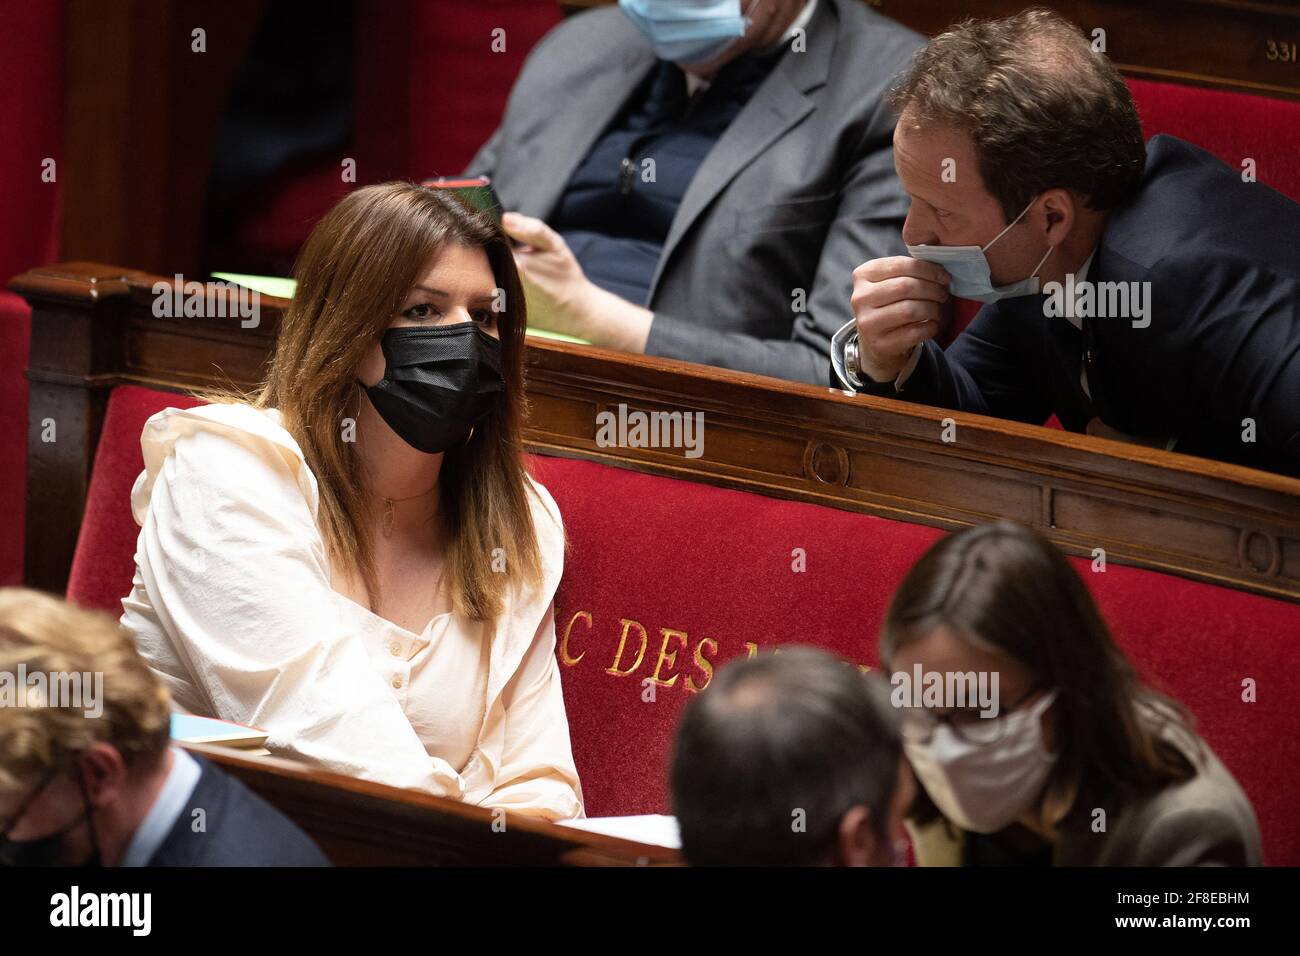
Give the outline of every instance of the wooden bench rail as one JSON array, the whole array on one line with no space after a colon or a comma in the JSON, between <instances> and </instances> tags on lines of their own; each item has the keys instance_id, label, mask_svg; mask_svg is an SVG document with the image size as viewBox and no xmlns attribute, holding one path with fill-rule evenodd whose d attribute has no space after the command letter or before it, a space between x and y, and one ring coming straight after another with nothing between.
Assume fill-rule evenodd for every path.
<instances>
[{"instance_id":1,"label":"wooden bench rail","mask_svg":"<svg viewBox=\"0 0 1300 956\"><path fill-rule=\"evenodd\" d=\"M971 15L986 18L1009 16L1031 6L1051 7L1081 26L1090 37L1097 28L1105 30L1106 53L1123 73L1134 77L1211 87L1300 100L1300 67L1295 58L1300 45L1300 6L1287 0L1047 0L982 0L977 5L959 0L877 0L872 5L882 13L930 36Z\"/></svg>"},{"instance_id":2,"label":"wooden bench rail","mask_svg":"<svg viewBox=\"0 0 1300 956\"><path fill-rule=\"evenodd\" d=\"M862 0L877 11L930 37L967 18L996 18L1012 15L1032 6L1050 7L1080 25L1091 38L1095 29L1105 30L1105 52L1125 75L1300 100L1300 4L1291 0L1045 0L884 0ZM570 11L609 4L615 0L561 0L560 5Z\"/></svg>"},{"instance_id":3,"label":"wooden bench rail","mask_svg":"<svg viewBox=\"0 0 1300 956\"><path fill-rule=\"evenodd\" d=\"M537 340L528 349L531 414L526 436L532 450L948 528L1007 518L1038 528L1071 554L1090 555L1103 548L1108 559L1300 601L1300 479L1098 438L651 357ZM258 381L286 302L263 296L259 325L243 329L240 318L156 318L152 312L156 282L170 295L174 280L97 264L69 263L29 271L10 282L33 306L27 520L27 575L31 585L59 591L66 581L107 392L120 383L178 390ZM704 413L704 454L689 459L682 448L600 447L597 414L626 411ZM231 291L209 286L208 312L234 314ZM58 441L43 439L51 421L58 427Z\"/></svg>"},{"instance_id":4,"label":"wooden bench rail","mask_svg":"<svg viewBox=\"0 0 1300 956\"><path fill-rule=\"evenodd\" d=\"M228 748L186 743L184 748L206 758L236 778L299 825L335 865L429 866L434 865L547 865L620 866L675 865L681 863L677 850L567 827L513 813L502 812L316 769L274 757L253 757Z\"/></svg>"}]
</instances>

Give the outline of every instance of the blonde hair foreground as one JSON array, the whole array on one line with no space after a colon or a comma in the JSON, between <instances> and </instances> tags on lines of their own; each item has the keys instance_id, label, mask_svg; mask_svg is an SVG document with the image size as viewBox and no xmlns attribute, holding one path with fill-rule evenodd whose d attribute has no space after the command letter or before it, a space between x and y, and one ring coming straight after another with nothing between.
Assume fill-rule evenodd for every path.
<instances>
[{"instance_id":1,"label":"blonde hair foreground","mask_svg":"<svg viewBox=\"0 0 1300 956\"><path fill-rule=\"evenodd\" d=\"M29 786L98 741L113 745L130 767L148 764L166 750L169 740L170 705L166 690L136 651L132 636L108 615L79 608L47 594L23 588L0 588L0 671L26 699L0 704L0 792L12 792ZM63 675L102 674L102 710L99 717L88 717L81 706L48 706L57 700L34 700L17 676L24 674Z\"/></svg>"}]
</instances>

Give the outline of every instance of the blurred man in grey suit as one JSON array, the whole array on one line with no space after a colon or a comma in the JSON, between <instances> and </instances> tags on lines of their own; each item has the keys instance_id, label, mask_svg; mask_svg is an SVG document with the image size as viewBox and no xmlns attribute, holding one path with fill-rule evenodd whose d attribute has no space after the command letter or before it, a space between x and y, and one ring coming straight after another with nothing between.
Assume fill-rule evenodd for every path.
<instances>
[{"instance_id":1,"label":"blurred man in grey suit","mask_svg":"<svg viewBox=\"0 0 1300 956\"><path fill-rule=\"evenodd\" d=\"M824 385L831 335L849 319L853 268L863 260L902 253L900 228L908 206L893 169L891 140L895 120L881 102L892 78L908 65L923 38L871 11L859 0L623 0L619 4L575 15L553 30L532 52L515 85L502 124L465 173L490 176L507 213L504 226L520 244L516 254L527 291L531 323L607 346Z\"/></svg>"}]
</instances>

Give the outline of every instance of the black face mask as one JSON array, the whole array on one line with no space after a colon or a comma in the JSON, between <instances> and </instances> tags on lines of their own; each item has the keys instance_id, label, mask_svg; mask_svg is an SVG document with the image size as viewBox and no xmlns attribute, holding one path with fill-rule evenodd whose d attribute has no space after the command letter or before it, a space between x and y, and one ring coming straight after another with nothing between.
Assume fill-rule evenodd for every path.
<instances>
[{"instance_id":1,"label":"black face mask","mask_svg":"<svg viewBox=\"0 0 1300 956\"><path fill-rule=\"evenodd\" d=\"M365 390L382 418L405 442L423 453L439 453L464 440L469 433L491 410L505 384L501 374L501 347L499 341L471 322L445 326L391 328L384 333L380 343L387 364L383 380Z\"/></svg>"},{"instance_id":2,"label":"black face mask","mask_svg":"<svg viewBox=\"0 0 1300 956\"><path fill-rule=\"evenodd\" d=\"M83 813L66 826L52 834L29 840L13 840L9 834L39 795L48 785L56 774L50 774L23 803L0 838L0 867L51 867L68 865L63 852L63 839L84 822L89 823L92 849L88 858L78 865L82 867L97 867L101 865L101 856L90 803L84 780L78 767L77 776L83 799Z\"/></svg>"}]
</instances>

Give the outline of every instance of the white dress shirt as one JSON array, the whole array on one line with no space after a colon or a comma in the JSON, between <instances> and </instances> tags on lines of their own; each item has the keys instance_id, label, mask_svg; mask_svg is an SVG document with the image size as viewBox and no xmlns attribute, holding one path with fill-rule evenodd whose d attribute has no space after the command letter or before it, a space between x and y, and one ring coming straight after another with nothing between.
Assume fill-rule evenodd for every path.
<instances>
[{"instance_id":1,"label":"white dress shirt","mask_svg":"<svg viewBox=\"0 0 1300 956\"><path fill-rule=\"evenodd\" d=\"M533 481L532 509L544 574L540 589L507 595L502 615L494 623L474 623L450 612L433 618L419 634L402 629L334 590L327 551L317 525L318 483L278 412L239 404L214 404L192 409L166 409L148 420L141 438L145 467L132 492L133 513L140 527L132 592L123 600L122 623L136 635L138 647L183 711L262 728L269 734L267 749L357 777L554 819L582 817L581 790L572 756L555 649L553 597L563 569L563 531L558 509L545 488Z\"/></svg>"}]
</instances>

